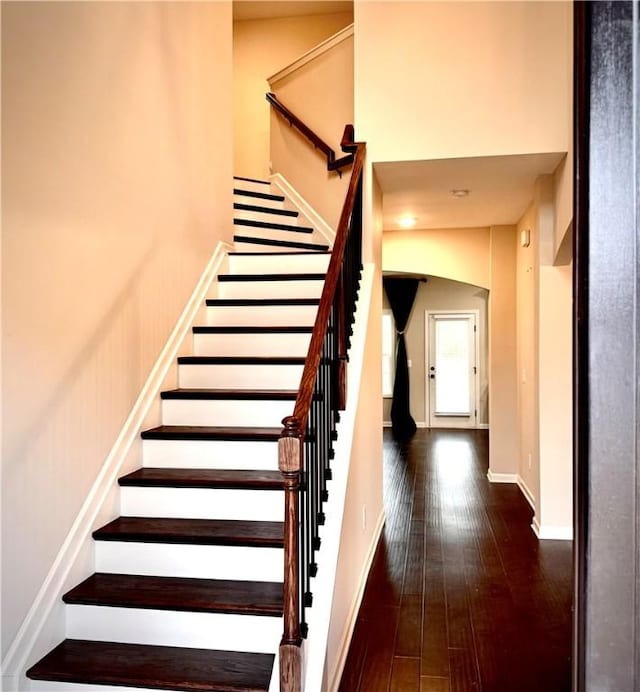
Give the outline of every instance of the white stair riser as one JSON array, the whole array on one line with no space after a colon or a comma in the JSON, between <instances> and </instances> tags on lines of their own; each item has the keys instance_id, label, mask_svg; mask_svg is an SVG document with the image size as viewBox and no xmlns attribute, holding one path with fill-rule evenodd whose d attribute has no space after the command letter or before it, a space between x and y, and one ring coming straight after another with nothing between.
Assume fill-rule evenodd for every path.
<instances>
[{"instance_id":1,"label":"white stair riser","mask_svg":"<svg viewBox=\"0 0 640 692\"><path fill-rule=\"evenodd\" d=\"M280 194L274 192L269 181L261 180L256 181L243 179L241 175L238 177L233 177L233 185L234 189L248 190L268 194Z\"/></svg>"},{"instance_id":2,"label":"white stair riser","mask_svg":"<svg viewBox=\"0 0 640 692\"><path fill-rule=\"evenodd\" d=\"M66 633L68 638L164 646L174 646L263 653L271 653L276 650L282 635L282 619L278 617L263 617L234 614L227 614L77 605L66 605Z\"/></svg>"},{"instance_id":3,"label":"white stair riser","mask_svg":"<svg viewBox=\"0 0 640 692\"><path fill-rule=\"evenodd\" d=\"M280 201L267 199L234 193L233 198L233 203L248 204L271 208L280 209L284 209L284 202ZM235 189L247 189L236 184ZM269 191L265 192L261 190L257 191L266 194L273 194Z\"/></svg>"},{"instance_id":4,"label":"white stair riser","mask_svg":"<svg viewBox=\"0 0 640 692\"><path fill-rule=\"evenodd\" d=\"M304 306L294 305L270 306L254 305L256 306L211 306L207 308L207 324L211 325L232 326L313 326L317 312L317 305Z\"/></svg>"},{"instance_id":5,"label":"white stair riser","mask_svg":"<svg viewBox=\"0 0 640 692\"><path fill-rule=\"evenodd\" d=\"M164 425L227 426L252 427L279 427L283 418L292 414L295 401L260 400L256 401L234 400L183 400L165 399L162 403L162 419Z\"/></svg>"},{"instance_id":6,"label":"white stair riser","mask_svg":"<svg viewBox=\"0 0 640 692\"><path fill-rule=\"evenodd\" d=\"M304 365L208 365L179 365L179 387L184 388L257 389L298 390Z\"/></svg>"},{"instance_id":7,"label":"white stair riser","mask_svg":"<svg viewBox=\"0 0 640 692\"><path fill-rule=\"evenodd\" d=\"M284 491L272 490L221 489L136 487L120 487L120 511L123 516L202 519L246 520L259 521L284 521Z\"/></svg>"},{"instance_id":8,"label":"white stair riser","mask_svg":"<svg viewBox=\"0 0 640 692\"><path fill-rule=\"evenodd\" d=\"M242 242L244 241L234 241L234 251L246 253L247 252L253 253L255 252L284 253L288 254L292 253L305 253L309 251L308 249L284 246L270 245ZM246 235L244 234L240 234L236 233L236 235Z\"/></svg>"},{"instance_id":9,"label":"white stair riser","mask_svg":"<svg viewBox=\"0 0 640 692\"><path fill-rule=\"evenodd\" d=\"M236 546L219 546L124 542L110 541L95 541L96 572L157 576L171 576L209 579L254 580L258 574L261 581L283 581L283 550L278 548L263 548Z\"/></svg>"},{"instance_id":10,"label":"white stair riser","mask_svg":"<svg viewBox=\"0 0 640 692\"><path fill-rule=\"evenodd\" d=\"M285 214L271 213L267 212L241 209L233 209L233 219L247 219L269 223L278 223L297 226L299 223L299 216ZM259 200L255 200L258 202L255 206L264 206L259 203Z\"/></svg>"},{"instance_id":11,"label":"white stair riser","mask_svg":"<svg viewBox=\"0 0 640 692\"><path fill-rule=\"evenodd\" d=\"M324 280L274 280L268 281L252 280L250 281L226 281L218 282L218 297L231 299L240 298L320 298Z\"/></svg>"},{"instance_id":12,"label":"white stair riser","mask_svg":"<svg viewBox=\"0 0 640 692\"><path fill-rule=\"evenodd\" d=\"M194 354L200 356L281 356L306 357L310 341L310 333L297 334L293 333L282 333L278 334L194 334Z\"/></svg>"},{"instance_id":13,"label":"white stair riser","mask_svg":"<svg viewBox=\"0 0 640 692\"><path fill-rule=\"evenodd\" d=\"M274 470L278 468L278 446L276 441L182 440L143 440L143 465L152 468L200 468Z\"/></svg>"},{"instance_id":14,"label":"white stair riser","mask_svg":"<svg viewBox=\"0 0 640 692\"><path fill-rule=\"evenodd\" d=\"M330 257L327 253L298 253L294 255L273 255L269 254L259 255L228 255L229 273L235 274L288 273L326 273Z\"/></svg>"}]
</instances>

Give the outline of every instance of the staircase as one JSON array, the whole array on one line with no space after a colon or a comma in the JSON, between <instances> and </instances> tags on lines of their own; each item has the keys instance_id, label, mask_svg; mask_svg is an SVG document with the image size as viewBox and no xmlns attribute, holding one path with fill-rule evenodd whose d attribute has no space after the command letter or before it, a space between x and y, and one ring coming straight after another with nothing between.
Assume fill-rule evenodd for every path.
<instances>
[{"instance_id":1,"label":"staircase","mask_svg":"<svg viewBox=\"0 0 640 692\"><path fill-rule=\"evenodd\" d=\"M26 672L33 690L75 690L131 688L175 690L267 692L279 689L274 664L283 630L284 488L276 454L283 418L292 412L329 259L328 246L312 228L299 225L298 212L284 208L284 197L273 194L268 183L236 177L234 196L235 221L234 250L228 256L228 273L218 276L217 295L207 300L207 324L193 327L193 355L178 358L179 388L161 393L163 425L142 432L143 467L119 479L121 516L95 531L95 573L63 596L66 612L66 639Z\"/></svg>"}]
</instances>

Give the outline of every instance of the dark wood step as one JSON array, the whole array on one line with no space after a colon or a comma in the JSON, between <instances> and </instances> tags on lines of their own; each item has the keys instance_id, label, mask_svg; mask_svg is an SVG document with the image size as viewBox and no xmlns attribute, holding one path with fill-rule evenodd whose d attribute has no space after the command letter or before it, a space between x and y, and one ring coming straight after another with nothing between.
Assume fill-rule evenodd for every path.
<instances>
[{"instance_id":1,"label":"dark wood step","mask_svg":"<svg viewBox=\"0 0 640 692\"><path fill-rule=\"evenodd\" d=\"M235 218L233 222L235 226L241 226L264 229L308 234L312 234L314 229L310 227L304 227L296 225L269 222L250 219Z\"/></svg>"},{"instance_id":2,"label":"dark wood step","mask_svg":"<svg viewBox=\"0 0 640 692\"><path fill-rule=\"evenodd\" d=\"M288 241L282 240L251 237L238 235L234 235L233 238L234 242L240 242L248 244L262 245L272 247L280 247L295 248L312 251L315 250L323 252L328 250L329 246L324 244L297 242L299 241Z\"/></svg>"},{"instance_id":3,"label":"dark wood step","mask_svg":"<svg viewBox=\"0 0 640 692\"><path fill-rule=\"evenodd\" d=\"M234 203L232 207L236 210L248 211L257 213L272 214L279 216L293 217L294 218L299 216L299 212L293 210L281 209L277 209L270 207L240 203Z\"/></svg>"},{"instance_id":4,"label":"dark wood step","mask_svg":"<svg viewBox=\"0 0 640 692\"><path fill-rule=\"evenodd\" d=\"M66 683L94 684L176 690L188 692L268 692L274 660L274 655L200 649L66 639L26 673L28 677L35 680L48 680Z\"/></svg>"},{"instance_id":5,"label":"dark wood step","mask_svg":"<svg viewBox=\"0 0 640 692\"><path fill-rule=\"evenodd\" d=\"M245 306L249 307L258 306L264 307L277 306L318 306L320 301L314 298L261 298L257 299L253 298L241 298L236 299L206 299L207 307Z\"/></svg>"},{"instance_id":6,"label":"dark wood step","mask_svg":"<svg viewBox=\"0 0 640 692\"><path fill-rule=\"evenodd\" d=\"M260 184L267 186L270 186L271 182L260 179L256 179L249 177L237 176L233 176L233 180L242 181Z\"/></svg>"},{"instance_id":7,"label":"dark wood step","mask_svg":"<svg viewBox=\"0 0 640 692\"><path fill-rule=\"evenodd\" d=\"M304 326L231 326L209 325L204 325L200 326L194 326L192 329L194 334L229 334L233 333L238 334L295 334L303 334L312 333L313 328Z\"/></svg>"},{"instance_id":8,"label":"dark wood step","mask_svg":"<svg viewBox=\"0 0 640 692\"><path fill-rule=\"evenodd\" d=\"M284 196L265 193L255 192L250 190L246 190L239 188L234 188L233 193L235 195L254 198L257 199L265 199L273 201L284 202Z\"/></svg>"},{"instance_id":9,"label":"dark wood step","mask_svg":"<svg viewBox=\"0 0 640 692\"><path fill-rule=\"evenodd\" d=\"M234 256L250 256L254 257L259 256L294 256L292 257L323 254L330 255L332 252L326 251L291 252L259 252L237 251L230 251L227 255Z\"/></svg>"},{"instance_id":10,"label":"dark wood step","mask_svg":"<svg viewBox=\"0 0 640 692\"><path fill-rule=\"evenodd\" d=\"M91 534L95 540L110 541L202 545L214 545L283 548L283 522L227 520L163 518L129 517L119 517Z\"/></svg>"},{"instance_id":11,"label":"dark wood step","mask_svg":"<svg viewBox=\"0 0 640 692\"><path fill-rule=\"evenodd\" d=\"M298 394L298 390L274 390L224 389L202 388L178 388L173 390L169 390L161 392L161 398L165 400L225 400L229 401L233 400L256 401L270 400L277 401L295 401Z\"/></svg>"},{"instance_id":12,"label":"dark wood step","mask_svg":"<svg viewBox=\"0 0 640 692\"><path fill-rule=\"evenodd\" d=\"M282 431L282 427L232 427L163 425L141 432L141 438L151 440L212 441L244 441L277 442Z\"/></svg>"},{"instance_id":13,"label":"dark wood step","mask_svg":"<svg viewBox=\"0 0 640 692\"><path fill-rule=\"evenodd\" d=\"M225 489L278 490L283 490L283 478L281 473L276 470L197 469L143 467L119 479L119 485L126 487L194 488Z\"/></svg>"},{"instance_id":14,"label":"dark wood step","mask_svg":"<svg viewBox=\"0 0 640 692\"><path fill-rule=\"evenodd\" d=\"M288 365L304 365L305 361L305 357L267 357L245 356L182 356L178 358L178 364L183 365Z\"/></svg>"},{"instance_id":15,"label":"dark wood step","mask_svg":"<svg viewBox=\"0 0 640 692\"><path fill-rule=\"evenodd\" d=\"M283 611L283 583L270 582L222 580L95 573L63 596L63 601L68 604L196 612L225 613L280 617Z\"/></svg>"},{"instance_id":16,"label":"dark wood step","mask_svg":"<svg viewBox=\"0 0 640 692\"><path fill-rule=\"evenodd\" d=\"M268 274L221 274L217 277L219 282L241 282L264 281L270 282L275 281L323 281L327 275L323 273L270 273Z\"/></svg>"}]
</instances>

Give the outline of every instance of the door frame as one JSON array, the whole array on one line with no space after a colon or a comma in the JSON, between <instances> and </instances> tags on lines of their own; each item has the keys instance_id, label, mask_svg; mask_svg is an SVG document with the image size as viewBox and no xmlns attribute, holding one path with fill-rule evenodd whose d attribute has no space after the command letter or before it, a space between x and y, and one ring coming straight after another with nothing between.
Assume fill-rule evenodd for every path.
<instances>
[{"instance_id":1,"label":"door frame","mask_svg":"<svg viewBox=\"0 0 640 692\"><path fill-rule=\"evenodd\" d=\"M480 407L480 386L479 388L481 366L480 361L480 351L479 347L481 334L480 329L480 311L476 309L462 309L458 310L425 310L425 342L424 356L425 410L425 423L428 428L446 428L477 429L479 425L478 419ZM473 315L475 319L475 326L474 353L476 370L475 375L475 393L474 400L475 416L469 416L474 422L470 425L453 425L449 423L441 425L431 425L431 402L429 370L430 336L430 319L431 315ZM460 417L462 421L465 417Z\"/></svg>"},{"instance_id":2,"label":"door frame","mask_svg":"<svg viewBox=\"0 0 640 692\"><path fill-rule=\"evenodd\" d=\"M638 212L635 182L640 176L639 126L634 117L640 107L639 45L640 5L638 0L619 2L574 2L574 432L575 554L574 661L573 691L640 690L640 354L637 347L640 339L640 271L636 259L640 254L640 216Z\"/></svg>"}]
</instances>

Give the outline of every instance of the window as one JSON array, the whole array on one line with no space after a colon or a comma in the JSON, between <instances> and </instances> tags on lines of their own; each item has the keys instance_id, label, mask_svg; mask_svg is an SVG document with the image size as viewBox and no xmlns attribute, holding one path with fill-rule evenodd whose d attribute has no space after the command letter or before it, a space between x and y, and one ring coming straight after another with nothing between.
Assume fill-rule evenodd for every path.
<instances>
[{"instance_id":1,"label":"window","mask_svg":"<svg viewBox=\"0 0 640 692\"><path fill-rule=\"evenodd\" d=\"M382 315L382 387L383 397L392 397L393 393L393 388L395 368L395 348L396 336L392 310L383 310Z\"/></svg>"}]
</instances>

